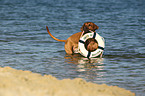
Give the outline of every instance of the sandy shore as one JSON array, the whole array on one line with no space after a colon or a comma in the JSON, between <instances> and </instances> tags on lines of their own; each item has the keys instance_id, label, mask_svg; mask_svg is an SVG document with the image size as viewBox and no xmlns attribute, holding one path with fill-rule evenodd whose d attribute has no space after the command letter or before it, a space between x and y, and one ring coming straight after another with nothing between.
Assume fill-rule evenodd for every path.
<instances>
[{"instance_id":1,"label":"sandy shore","mask_svg":"<svg viewBox=\"0 0 145 96\"><path fill-rule=\"evenodd\" d=\"M128 90L123 89L116 86L108 86L104 84L100 85L84 81L84 80L79 78L71 80L69 79L58 80L54 77L50 75L47 75L43 76L39 74L28 71L16 70L9 67L1 68L0 66L0 96L135 96L135 94Z\"/></svg>"}]
</instances>

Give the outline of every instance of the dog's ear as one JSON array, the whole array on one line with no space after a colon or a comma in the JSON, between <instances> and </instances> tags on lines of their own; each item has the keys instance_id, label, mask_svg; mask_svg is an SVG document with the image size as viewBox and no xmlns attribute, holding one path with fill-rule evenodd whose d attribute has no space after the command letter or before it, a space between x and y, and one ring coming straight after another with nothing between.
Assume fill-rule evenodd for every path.
<instances>
[{"instance_id":1,"label":"dog's ear","mask_svg":"<svg viewBox=\"0 0 145 96\"><path fill-rule=\"evenodd\" d=\"M85 33L89 31L89 28L85 26L87 25L84 24L81 29L81 33L82 32L84 31Z\"/></svg>"},{"instance_id":2,"label":"dog's ear","mask_svg":"<svg viewBox=\"0 0 145 96\"><path fill-rule=\"evenodd\" d=\"M84 30L84 28L85 24L82 24L84 25L80 28L81 32L85 31Z\"/></svg>"},{"instance_id":3,"label":"dog's ear","mask_svg":"<svg viewBox=\"0 0 145 96\"><path fill-rule=\"evenodd\" d=\"M99 28L97 25L93 24L93 28L95 32L96 29L100 29Z\"/></svg>"}]
</instances>

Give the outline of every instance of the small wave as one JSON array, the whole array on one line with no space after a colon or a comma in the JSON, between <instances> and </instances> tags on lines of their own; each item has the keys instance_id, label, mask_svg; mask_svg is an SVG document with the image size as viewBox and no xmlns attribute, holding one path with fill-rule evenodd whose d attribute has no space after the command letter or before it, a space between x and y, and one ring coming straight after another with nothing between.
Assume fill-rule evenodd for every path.
<instances>
[{"instance_id":1,"label":"small wave","mask_svg":"<svg viewBox=\"0 0 145 96\"><path fill-rule=\"evenodd\" d=\"M126 53L122 54L104 54L104 58L122 58L126 59L135 58L145 58L145 54L137 53L135 54L131 53L133 54L129 53L124 54Z\"/></svg>"}]
</instances>

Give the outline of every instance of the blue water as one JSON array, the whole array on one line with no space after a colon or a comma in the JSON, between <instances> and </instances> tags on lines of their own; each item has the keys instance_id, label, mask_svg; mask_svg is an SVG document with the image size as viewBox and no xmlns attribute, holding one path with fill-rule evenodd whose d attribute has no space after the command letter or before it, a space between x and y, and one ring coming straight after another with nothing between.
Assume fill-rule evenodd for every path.
<instances>
[{"instance_id":1,"label":"blue water","mask_svg":"<svg viewBox=\"0 0 145 96\"><path fill-rule=\"evenodd\" d=\"M87 81L100 84L104 83L108 85L113 85L121 87L136 93L137 96L145 96L145 30L145 2L142 0L0 0L0 67L9 66L16 69L27 70L38 73L43 74L41 75L48 74L53 75L59 79L70 78L82 78ZM105 51L102 59L96 59L88 60L79 55L66 55L64 48L64 43L53 40L47 33L45 26L48 25L50 30L53 35L60 39L66 39L73 34L80 31L80 29L84 22L93 22L99 26L99 30L96 32L105 38Z\"/></svg>"}]
</instances>

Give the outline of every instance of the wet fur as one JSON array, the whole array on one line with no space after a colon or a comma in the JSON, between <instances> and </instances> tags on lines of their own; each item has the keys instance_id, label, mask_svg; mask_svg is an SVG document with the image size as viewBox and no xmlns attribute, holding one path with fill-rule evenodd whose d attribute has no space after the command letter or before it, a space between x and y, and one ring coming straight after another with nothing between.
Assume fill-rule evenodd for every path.
<instances>
[{"instance_id":1,"label":"wet fur","mask_svg":"<svg viewBox=\"0 0 145 96\"><path fill-rule=\"evenodd\" d=\"M74 53L74 49L75 51L78 47L78 43L80 38L83 32L83 35L87 33L91 30L91 31L95 32L96 29L99 29L99 27L93 23L91 22L86 22L86 24L85 22L81 28L81 32L76 33L72 35L66 40L61 40L54 37L50 32L47 26L46 27L48 34L54 39L61 42L65 42L65 50L67 54L73 54ZM91 41L93 42L89 44L92 44L87 47L89 49L86 49L91 51L94 50L95 47L91 48L91 47L94 43L96 47L96 45L94 41Z\"/></svg>"}]
</instances>

